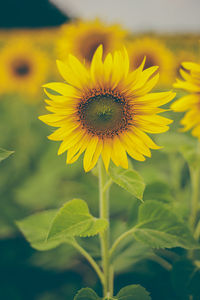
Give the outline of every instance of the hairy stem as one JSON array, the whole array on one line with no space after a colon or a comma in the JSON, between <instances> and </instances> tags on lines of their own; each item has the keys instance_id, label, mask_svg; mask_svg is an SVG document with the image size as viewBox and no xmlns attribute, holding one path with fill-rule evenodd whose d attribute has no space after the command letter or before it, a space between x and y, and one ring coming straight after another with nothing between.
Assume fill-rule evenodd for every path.
<instances>
[{"instance_id":1,"label":"hairy stem","mask_svg":"<svg viewBox=\"0 0 200 300\"><path fill-rule=\"evenodd\" d=\"M198 165L194 167L190 167L190 171L192 188L192 198L191 205L190 224L193 231L195 231L195 227L197 219L197 216L199 208L199 192L200 174L200 166ZM199 154L200 152L200 142L198 142L197 149L197 154Z\"/></svg>"},{"instance_id":2,"label":"hairy stem","mask_svg":"<svg viewBox=\"0 0 200 300\"><path fill-rule=\"evenodd\" d=\"M89 253L76 242L73 242L72 244L74 247L75 248L80 252L78 253L81 253L90 264L93 268L97 274L103 286L104 282L104 278L103 274L98 265Z\"/></svg>"},{"instance_id":3,"label":"hairy stem","mask_svg":"<svg viewBox=\"0 0 200 300\"><path fill-rule=\"evenodd\" d=\"M103 283L104 291L104 297L112 297L112 286L110 278L111 278L110 273L111 268L110 264L109 253L109 233L110 229L109 222L109 201L108 197L109 193L109 189L105 188L107 184L108 175L107 174L105 168L101 159L99 161L99 191L100 213L100 218L107 219L108 223L108 227L107 228L104 232L100 234L101 248L102 261L104 277L104 285Z\"/></svg>"},{"instance_id":4,"label":"hairy stem","mask_svg":"<svg viewBox=\"0 0 200 300\"><path fill-rule=\"evenodd\" d=\"M118 246L123 240L134 232L136 228L135 227L125 232L120 236L116 239L110 250L110 255L111 257Z\"/></svg>"}]
</instances>

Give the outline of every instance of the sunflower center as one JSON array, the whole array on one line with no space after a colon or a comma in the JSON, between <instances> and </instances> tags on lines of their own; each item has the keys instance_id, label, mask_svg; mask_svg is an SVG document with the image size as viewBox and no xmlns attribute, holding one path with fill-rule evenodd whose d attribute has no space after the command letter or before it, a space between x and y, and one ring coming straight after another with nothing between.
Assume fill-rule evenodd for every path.
<instances>
[{"instance_id":1,"label":"sunflower center","mask_svg":"<svg viewBox=\"0 0 200 300\"><path fill-rule=\"evenodd\" d=\"M92 33L83 39L80 44L81 46L80 53L82 53L82 55L86 60L87 62L91 62L91 61L96 50L100 44L102 44L105 50L107 47L107 36L104 34L98 34L95 32L96 33Z\"/></svg>"},{"instance_id":2,"label":"sunflower center","mask_svg":"<svg viewBox=\"0 0 200 300\"><path fill-rule=\"evenodd\" d=\"M129 123L132 119L132 116L129 104L127 102L124 98L114 95L111 93L106 93L98 94L87 98L80 103L78 109L79 120L82 125L82 128L86 129L90 133L98 136L102 138L106 136L107 137L112 137L117 134L127 129Z\"/></svg>"},{"instance_id":3,"label":"sunflower center","mask_svg":"<svg viewBox=\"0 0 200 300\"><path fill-rule=\"evenodd\" d=\"M143 53L139 55L135 58L135 59L133 63L134 64L134 68L138 68L142 62L145 56L146 56L146 59L144 69L146 69L153 66L157 65L157 63L154 58L155 57L153 57L150 55Z\"/></svg>"},{"instance_id":4,"label":"sunflower center","mask_svg":"<svg viewBox=\"0 0 200 300\"><path fill-rule=\"evenodd\" d=\"M109 97L104 96L104 97L99 96L97 97L89 100L85 109L85 117L87 121L91 126L95 126L95 128L102 129L106 129L113 128L113 127L118 120L122 117L122 113L123 109L121 103L116 100L118 99L114 99Z\"/></svg>"},{"instance_id":5,"label":"sunflower center","mask_svg":"<svg viewBox=\"0 0 200 300\"><path fill-rule=\"evenodd\" d=\"M14 62L13 62L12 66L14 74L20 77L24 77L29 74L31 69L29 63L27 61L23 60L19 60Z\"/></svg>"}]
</instances>

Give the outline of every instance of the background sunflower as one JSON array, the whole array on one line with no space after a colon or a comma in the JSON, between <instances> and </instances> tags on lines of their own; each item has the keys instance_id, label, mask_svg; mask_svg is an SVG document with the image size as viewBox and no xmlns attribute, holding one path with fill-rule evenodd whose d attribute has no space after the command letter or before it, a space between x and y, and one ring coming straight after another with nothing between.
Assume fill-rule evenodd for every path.
<instances>
[{"instance_id":1,"label":"background sunflower","mask_svg":"<svg viewBox=\"0 0 200 300\"><path fill-rule=\"evenodd\" d=\"M166 46L164 42L155 38L147 37L142 37L132 41L128 45L128 51L130 58L130 66L133 70L137 68L141 63L144 57L146 56L146 62L144 68L147 68L153 66L159 66L158 70L160 75L159 85L169 86L173 81L173 70L175 62L173 54Z\"/></svg>"},{"instance_id":2,"label":"background sunflower","mask_svg":"<svg viewBox=\"0 0 200 300\"><path fill-rule=\"evenodd\" d=\"M61 30L60 35L57 42L57 56L63 60L67 59L69 53L72 53L82 61L91 62L94 53L98 46L102 44L104 49L104 56L108 53L121 48L125 38L129 33L119 25L107 25L99 20L98 18L93 21L85 21L79 20L75 22L67 24L62 26Z\"/></svg>"},{"instance_id":3,"label":"background sunflower","mask_svg":"<svg viewBox=\"0 0 200 300\"><path fill-rule=\"evenodd\" d=\"M182 65L183 69L180 69L180 73L184 80L177 79L177 81L174 85L174 87L182 89L190 93L190 94L182 97L171 105L171 108L176 112L186 112L185 116L181 119L180 123L185 127L181 131L187 131L192 129L192 135L196 137L200 140L200 64L189 62L183 62Z\"/></svg>"},{"instance_id":4,"label":"background sunflower","mask_svg":"<svg viewBox=\"0 0 200 300\"><path fill-rule=\"evenodd\" d=\"M21 36L20 39L16 38L11 38L5 46L1 49L0 54L0 61L1 91L3 93L20 93L34 97L33 101L37 101L37 93L40 93L40 87L42 83L47 77L49 73L50 63L44 52L43 52L31 42L31 40L25 37Z\"/></svg>"}]
</instances>

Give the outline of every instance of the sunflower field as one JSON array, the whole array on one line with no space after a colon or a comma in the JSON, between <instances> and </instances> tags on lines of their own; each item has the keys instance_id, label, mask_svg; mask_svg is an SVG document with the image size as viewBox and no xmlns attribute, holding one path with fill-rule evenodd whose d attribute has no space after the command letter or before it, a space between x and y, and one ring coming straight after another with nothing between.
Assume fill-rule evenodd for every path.
<instances>
[{"instance_id":1,"label":"sunflower field","mask_svg":"<svg viewBox=\"0 0 200 300\"><path fill-rule=\"evenodd\" d=\"M126 29L121 24L107 24L98 17L92 20L74 19L56 27L36 29L0 29L0 225L0 300L185 300L200 300L200 59L200 34L163 34L147 33L139 34Z\"/></svg>"}]
</instances>

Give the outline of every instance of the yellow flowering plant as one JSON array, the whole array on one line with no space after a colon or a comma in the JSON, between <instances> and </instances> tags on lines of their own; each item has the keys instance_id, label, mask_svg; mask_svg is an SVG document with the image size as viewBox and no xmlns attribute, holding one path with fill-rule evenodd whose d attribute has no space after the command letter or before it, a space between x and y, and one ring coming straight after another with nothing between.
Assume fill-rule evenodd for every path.
<instances>
[{"instance_id":1,"label":"yellow flowering plant","mask_svg":"<svg viewBox=\"0 0 200 300\"><path fill-rule=\"evenodd\" d=\"M25 37L21 36L20 38L13 37L7 40L7 42L1 50L0 53L0 77L1 75L0 92L1 94L12 93L26 96L27 102L34 102L39 98L38 96L40 91L39 88L43 81L47 79L49 71L49 59L45 53L37 47L34 44L30 38Z\"/></svg>"},{"instance_id":2,"label":"yellow flowering plant","mask_svg":"<svg viewBox=\"0 0 200 300\"><path fill-rule=\"evenodd\" d=\"M70 244L85 257L95 271L103 287L103 291L100 297L91 288L83 288L75 295L74 300L98 300L102 299L135 300L151 300L150 294L142 286L134 284L123 288L115 295L114 288L114 276L117 266L117 257L124 254L122 244L132 241L136 241L141 244L141 249L150 249L154 259L169 268L169 263L154 253L153 249L180 247L187 249L193 249L198 246L187 226L182 220L163 203L152 200L143 202L143 195L145 187L144 181L140 174L132 167L128 156L138 161L144 161L146 157L151 157L151 149L161 148L156 145L148 134L155 134L167 131L172 120L159 115L166 110L160 107L173 99L175 95L173 92L151 92L158 80L159 76L156 65L144 70L145 58L137 70L129 70L129 57L125 48L103 56L103 47L99 46L93 56L91 64L81 62L74 56L70 54L65 62L58 61L57 66L65 82L48 83L43 86L48 97L46 109L51 113L38 117L45 123L57 129L48 136L50 140L61 142L58 154L67 153L66 164L72 164L83 155L83 167L86 172L93 170L99 181L99 218L95 217L90 213L87 203L81 199L74 199L66 203L58 210L50 210L38 213L16 222L27 239L35 249L42 251L52 249L64 243ZM113 241L113 237L109 207L109 191L112 184L116 184L138 199L139 205L137 223L128 225ZM97 259L93 254L82 246L81 240L87 237L88 244L93 236L99 236L99 242L98 246L101 250L101 258Z\"/></svg>"},{"instance_id":3,"label":"yellow flowering plant","mask_svg":"<svg viewBox=\"0 0 200 300\"><path fill-rule=\"evenodd\" d=\"M190 175L191 177L192 191L191 208L190 223L194 231L197 230L196 226L199 209L199 193L200 171L200 64L192 62L183 62L181 67L179 71L181 76L184 80L177 79L174 87L181 89L190 93L185 95L173 103L170 107L176 112L185 112L184 116L180 122L183 127L180 131L185 132L191 130L191 135L198 139L196 148L193 146L191 147L187 145L186 149L182 149L184 155L189 165Z\"/></svg>"},{"instance_id":4,"label":"yellow flowering plant","mask_svg":"<svg viewBox=\"0 0 200 300\"><path fill-rule=\"evenodd\" d=\"M110 52L120 49L126 38L129 34L129 32L123 29L119 24L107 25L99 19L88 21L79 20L65 24L61 28L58 37L56 45L56 49L57 57L63 61L68 60L68 54L73 53L81 62L85 61L89 65L95 52L99 45L103 45L104 51L104 57Z\"/></svg>"},{"instance_id":5,"label":"yellow flowering plant","mask_svg":"<svg viewBox=\"0 0 200 300\"><path fill-rule=\"evenodd\" d=\"M160 77L159 82L159 86L166 87L170 86L174 79L174 72L173 70L175 66L175 58L172 51L168 48L164 42L159 39L152 37L142 37L132 40L134 41L129 41L127 49L129 54L130 60L130 68L134 70L140 65L142 61L144 56L146 56L146 60L144 68L148 68L154 66L159 66L159 73Z\"/></svg>"}]
</instances>

